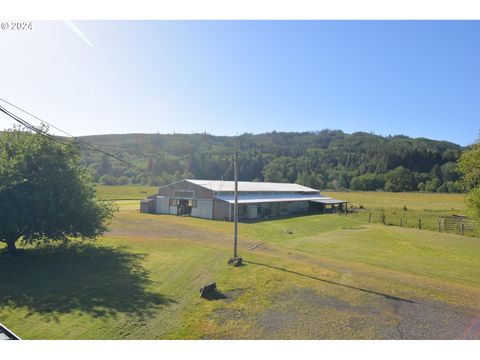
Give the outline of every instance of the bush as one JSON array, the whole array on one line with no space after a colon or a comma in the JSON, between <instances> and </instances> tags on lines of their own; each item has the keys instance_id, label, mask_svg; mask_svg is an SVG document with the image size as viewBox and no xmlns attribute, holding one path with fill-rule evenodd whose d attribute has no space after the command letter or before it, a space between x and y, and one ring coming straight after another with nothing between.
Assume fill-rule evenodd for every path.
<instances>
[{"instance_id":1,"label":"bush","mask_svg":"<svg viewBox=\"0 0 480 360\"><path fill-rule=\"evenodd\" d=\"M110 175L104 175L100 177L100 183L104 185L117 185L117 179L114 177Z\"/></svg>"},{"instance_id":2,"label":"bush","mask_svg":"<svg viewBox=\"0 0 480 360\"><path fill-rule=\"evenodd\" d=\"M369 191L374 190L383 189L385 185L385 181L383 175L381 175L370 173L368 173L363 175L354 177L350 183L350 187L352 190L356 190Z\"/></svg>"}]
</instances>

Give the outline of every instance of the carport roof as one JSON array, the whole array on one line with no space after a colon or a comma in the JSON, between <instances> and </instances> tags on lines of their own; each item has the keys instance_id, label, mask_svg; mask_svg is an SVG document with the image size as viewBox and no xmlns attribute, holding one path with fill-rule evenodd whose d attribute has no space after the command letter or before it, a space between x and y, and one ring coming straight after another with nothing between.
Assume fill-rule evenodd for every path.
<instances>
[{"instance_id":1,"label":"carport roof","mask_svg":"<svg viewBox=\"0 0 480 360\"><path fill-rule=\"evenodd\" d=\"M310 200L317 203L328 204L326 205L335 204L341 204L349 202L344 200L339 200L331 198L323 198L325 199L320 199Z\"/></svg>"},{"instance_id":2,"label":"carport roof","mask_svg":"<svg viewBox=\"0 0 480 360\"><path fill-rule=\"evenodd\" d=\"M307 201L317 201L315 202L334 200L328 197L323 196L319 194L304 194L306 195L298 194L238 194L238 203L241 204L257 203L280 202ZM230 194L216 196L215 198L225 201L231 204L234 203L234 195Z\"/></svg>"}]
</instances>

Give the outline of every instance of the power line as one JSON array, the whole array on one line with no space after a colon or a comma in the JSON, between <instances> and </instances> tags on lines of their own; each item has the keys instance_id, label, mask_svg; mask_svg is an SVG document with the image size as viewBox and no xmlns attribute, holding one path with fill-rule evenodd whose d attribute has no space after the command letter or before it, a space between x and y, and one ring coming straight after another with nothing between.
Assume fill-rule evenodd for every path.
<instances>
[{"instance_id":1,"label":"power line","mask_svg":"<svg viewBox=\"0 0 480 360\"><path fill-rule=\"evenodd\" d=\"M222 176L220 181L222 181L220 185L218 192L217 190L217 195L214 196L218 196L220 193L222 189L225 182L224 178L229 172L232 168L234 161L232 160L231 159L230 164L229 168L226 171Z\"/></svg>"},{"instance_id":2,"label":"power line","mask_svg":"<svg viewBox=\"0 0 480 360\"><path fill-rule=\"evenodd\" d=\"M90 151L95 151L103 154L117 160L126 165L147 178L153 177L153 175L145 173L145 172L132 163L120 157L99 148L98 146L122 149L139 150L134 148L139 144L123 145L125 146L106 144L95 144L82 140L75 136L22 108L0 97L0 100L16 109L61 132L74 140L75 144L79 146L81 150ZM64 145L71 146L73 143L61 141L62 138L54 136L31 124L20 117L12 113L2 106L0 104L0 110L7 115L23 126L39 134ZM201 151L196 151L192 153L194 155L207 154L211 155L212 151L214 152L221 149L212 149L209 151L205 150ZM222 175L221 179L222 183L220 189L220 191L225 182L224 178L232 168L233 164L233 160L231 160L230 165L226 172ZM148 156L159 159L153 153L148 155Z\"/></svg>"},{"instance_id":3,"label":"power line","mask_svg":"<svg viewBox=\"0 0 480 360\"><path fill-rule=\"evenodd\" d=\"M105 155L115 159L125 164L136 171L140 174L148 178L151 176L146 174L135 165L115 155L105 151L87 142L83 142L76 137L41 119L40 118L1 98L0 99L3 101L14 107L19 110L24 112L44 123L73 138L73 139L77 144L89 147L90 149L83 147L84 150L91 150L99 152ZM0 111L4 113L23 126L35 132L36 133L48 138L51 140L58 142L64 145L73 145L70 143L66 143L60 140L56 137L31 124L25 120L14 114L9 111L0 105Z\"/></svg>"},{"instance_id":4,"label":"power line","mask_svg":"<svg viewBox=\"0 0 480 360\"><path fill-rule=\"evenodd\" d=\"M0 98L0 100L21 111L38 120L57 130L70 137L75 138L73 135L68 133L61 129L46 121L19 107L13 104L2 98Z\"/></svg>"},{"instance_id":5,"label":"power line","mask_svg":"<svg viewBox=\"0 0 480 360\"><path fill-rule=\"evenodd\" d=\"M73 145L70 143L68 143L61 140L61 138L57 138L38 128L17 116L6 109L0 105L0 111L4 113L23 126L37 133L54 141L63 145Z\"/></svg>"}]
</instances>

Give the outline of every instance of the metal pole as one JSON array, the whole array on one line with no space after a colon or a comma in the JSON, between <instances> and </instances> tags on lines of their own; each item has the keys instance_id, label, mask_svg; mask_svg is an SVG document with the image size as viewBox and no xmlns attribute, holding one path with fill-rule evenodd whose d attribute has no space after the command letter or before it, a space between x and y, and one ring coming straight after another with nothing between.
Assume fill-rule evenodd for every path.
<instances>
[{"instance_id":1,"label":"metal pole","mask_svg":"<svg viewBox=\"0 0 480 360\"><path fill-rule=\"evenodd\" d=\"M235 184L234 191L234 258L238 258L237 247L238 224L238 174L237 170L238 160L238 152L239 151L235 150L234 167L234 180Z\"/></svg>"}]
</instances>

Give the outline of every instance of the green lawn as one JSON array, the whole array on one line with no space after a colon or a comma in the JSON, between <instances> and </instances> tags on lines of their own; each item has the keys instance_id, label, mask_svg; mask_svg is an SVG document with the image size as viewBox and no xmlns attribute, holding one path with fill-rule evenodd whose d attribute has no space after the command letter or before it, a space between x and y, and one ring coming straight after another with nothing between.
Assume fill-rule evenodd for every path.
<instances>
[{"instance_id":1,"label":"green lawn","mask_svg":"<svg viewBox=\"0 0 480 360\"><path fill-rule=\"evenodd\" d=\"M326 192L322 194L336 198L349 201L357 208L361 203L367 208L383 208L402 209L405 205L408 210L439 211L454 211L464 213L465 209L464 199L465 195L461 194L433 193L403 192L394 193L392 192L350 191L348 192Z\"/></svg>"},{"instance_id":2,"label":"green lawn","mask_svg":"<svg viewBox=\"0 0 480 360\"><path fill-rule=\"evenodd\" d=\"M239 248L246 265L238 268L228 267L226 261L232 255L232 223L163 215L140 214L137 201L118 201L120 210L109 234L95 243L76 243L63 247L24 247L20 255L12 258L0 253L0 271L3 275L0 296L0 321L25 339L255 339L260 338L305 339L480 338L476 323L480 294L480 239L367 223L360 219L335 215L315 215L239 225ZM226 299L210 301L199 298L199 287L214 280Z\"/></svg>"},{"instance_id":3,"label":"green lawn","mask_svg":"<svg viewBox=\"0 0 480 360\"><path fill-rule=\"evenodd\" d=\"M371 222L378 223L382 222L382 215L384 215L385 224L413 228L418 228L420 225L422 229L434 230L438 230L438 217L450 216L455 214L466 215L466 210L464 201L465 195L461 194L429 193L401 193L379 192L353 192L325 192L324 194L335 198L349 201L351 206L355 208L363 207L357 212L348 215L352 217L356 217L360 220L368 222L369 217ZM466 233L466 235L476 235L472 233Z\"/></svg>"},{"instance_id":4,"label":"green lawn","mask_svg":"<svg viewBox=\"0 0 480 360\"><path fill-rule=\"evenodd\" d=\"M102 200L137 200L143 199L150 195L154 194L158 191L158 187L152 186L144 186L140 185L134 186L117 186L97 185L97 197Z\"/></svg>"}]
</instances>

